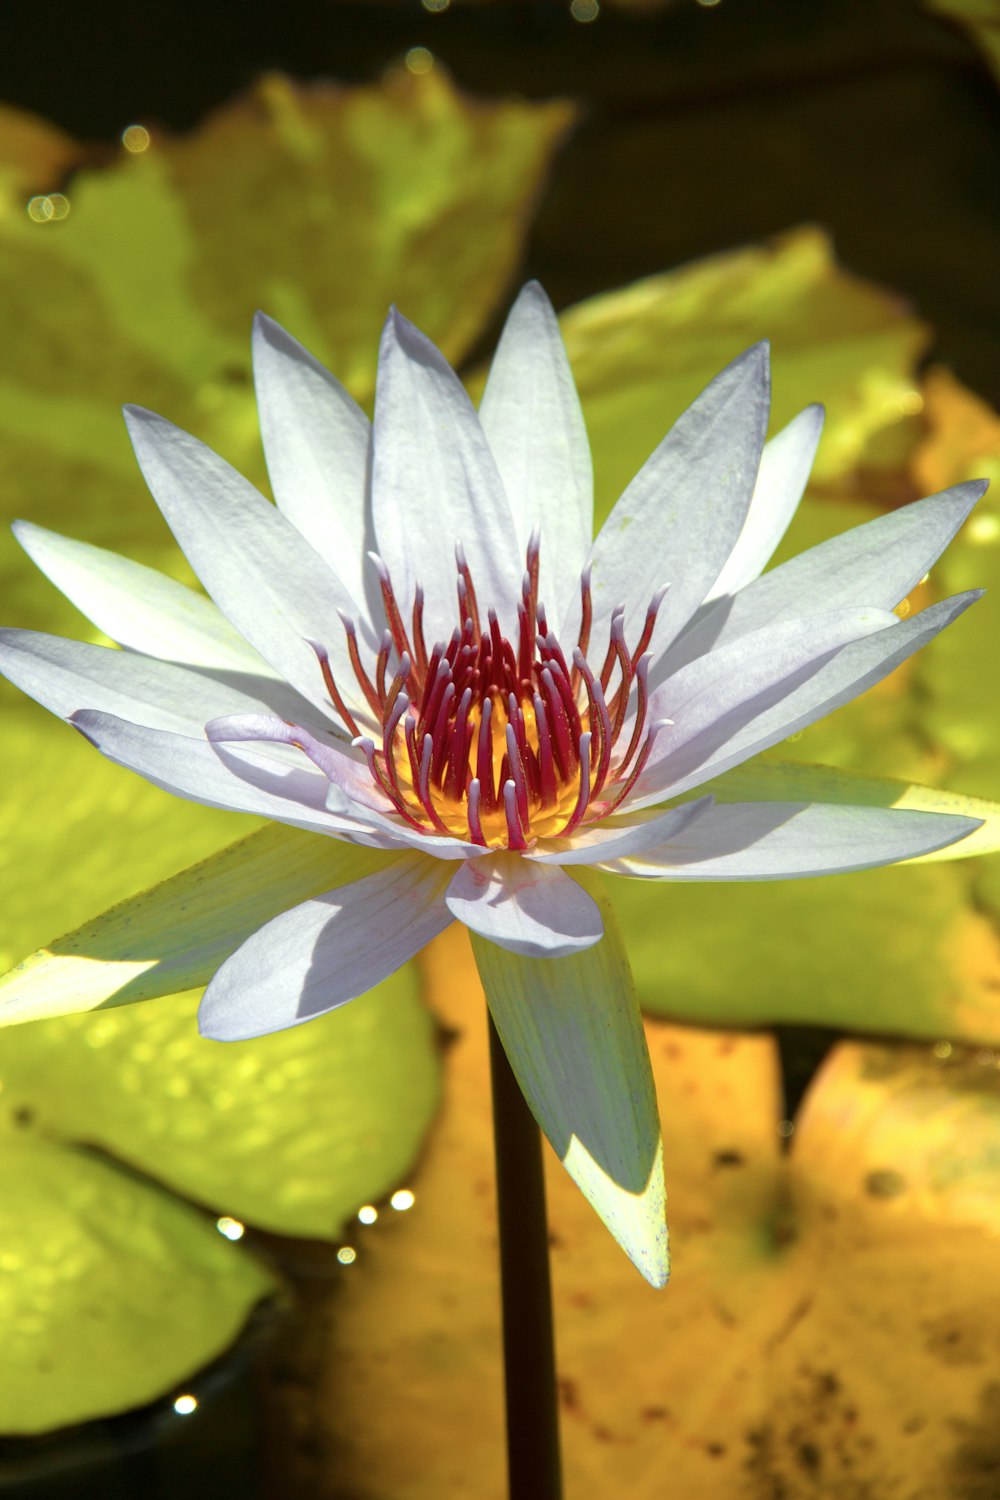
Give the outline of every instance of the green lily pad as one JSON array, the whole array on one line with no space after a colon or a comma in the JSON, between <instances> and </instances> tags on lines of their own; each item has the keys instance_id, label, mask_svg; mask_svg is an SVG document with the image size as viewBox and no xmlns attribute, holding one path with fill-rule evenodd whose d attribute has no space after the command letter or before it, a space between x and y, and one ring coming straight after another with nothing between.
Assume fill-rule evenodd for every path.
<instances>
[{"instance_id":1,"label":"green lily pad","mask_svg":"<svg viewBox=\"0 0 1000 1500\"><path fill-rule=\"evenodd\" d=\"M0 1431L7 1435L36 1433L126 1409L158 1397L224 1351L239 1332L254 1304L277 1288L272 1277L250 1254L225 1240L201 1214L94 1157L40 1141L4 1135L0 1175L0 1309L4 1330L4 1356L0 1373Z\"/></svg>"},{"instance_id":2,"label":"green lily pad","mask_svg":"<svg viewBox=\"0 0 1000 1500\"><path fill-rule=\"evenodd\" d=\"M430 1021L419 1001L416 976L408 967L359 999L310 1024L251 1041L219 1045L197 1035L195 995L44 1021L6 1030L0 1040L1 1102L14 1118L27 1116L45 1136L94 1145L215 1211L284 1234L336 1239L346 1219L363 1203L388 1193L412 1164L437 1103L439 1066Z\"/></svg>"},{"instance_id":3,"label":"green lily pad","mask_svg":"<svg viewBox=\"0 0 1000 1500\"><path fill-rule=\"evenodd\" d=\"M799 881L658 886L654 881L608 880L608 893L620 919L642 1006L655 1015L704 1023L735 1026L804 1023L858 1032L1000 1040L996 989L1000 981L1000 945L991 922L970 907L968 882L955 865L937 865L861 872Z\"/></svg>"}]
</instances>

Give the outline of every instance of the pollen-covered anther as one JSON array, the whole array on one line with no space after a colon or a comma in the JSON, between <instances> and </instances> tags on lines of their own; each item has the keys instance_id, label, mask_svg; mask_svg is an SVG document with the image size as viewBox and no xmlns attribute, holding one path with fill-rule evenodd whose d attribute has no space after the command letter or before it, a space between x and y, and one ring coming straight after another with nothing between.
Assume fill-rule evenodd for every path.
<instances>
[{"instance_id":1,"label":"pollen-covered anther","mask_svg":"<svg viewBox=\"0 0 1000 1500\"><path fill-rule=\"evenodd\" d=\"M332 705L354 735L373 780L394 812L424 833L453 836L487 848L525 850L537 839L568 837L592 817L605 817L634 783L650 751L654 731L646 732L649 653L628 649L624 607L613 610L601 672L596 674L587 658L593 621L590 564L581 573L581 621L577 641L566 648L550 625L538 591L541 540L536 530L528 541L513 639L505 634L497 608L489 604L483 617L469 561L460 543L455 546L457 625L448 641L436 640L428 653L423 633L423 591L415 589L410 640L387 568L377 554L369 554L381 590L386 624L370 674L362 662L354 620L342 614L348 654L361 693L381 732L363 736L333 678L326 648L312 642ZM663 590L650 602L639 644L649 644ZM631 711L631 731L624 755L618 745Z\"/></svg>"}]
</instances>

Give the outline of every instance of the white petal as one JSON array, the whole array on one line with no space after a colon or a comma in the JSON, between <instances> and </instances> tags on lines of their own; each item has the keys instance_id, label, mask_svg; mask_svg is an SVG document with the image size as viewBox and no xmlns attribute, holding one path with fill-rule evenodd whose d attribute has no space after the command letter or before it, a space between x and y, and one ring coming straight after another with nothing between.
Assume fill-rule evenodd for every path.
<instances>
[{"instance_id":1,"label":"white petal","mask_svg":"<svg viewBox=\"0 0 1000 1500\"><path fill-rule=\"evenodd\" d=\"M593 574L594 618L592 640L603 650L613 609L622 603L629 643L641 628L650 599L666 583L671 587L661 608L654 643L661 650L686 625L718 577L743 528L758 469L767 424L769 393L767 345L757 344L722 371L677 422L617 502L595 541Z\"/></svg>"},{"instance_id":2,"label":"white petal","mask_svg":"<svg viewBox=\"0 0 1000 1500\"><path fill-rule=\"evenodd\" d=\"M288 687L272 678L253 678L240 673L231 674L227 680L137 654L28 631L0 630L0 671L25 692L63 719L84 708L101 711L145 726L200 737L206 721L220 714L288 712L296 708L305 710L314 725L321 716ZM241 690L239 683L246 683L264 696Z\"/></svg>"},{"instance_id":3,"label":"white petal","mask_svg":"<svg viewBox=\"0 0 1000 1500\"><path fill-rule=\"evenodd\" d=\"M654 775L661 788L659 796L649 797L643 775L628 802L629 808L638 808L697 786L753 755L757 755L866 691L937 635L981 596L981 591L972 591L932 606L907 620L899 621L865 639L853 641L798 685L790 681L790 690L772 705L762 704L763 712L745 718L726 736L720 737L701 764L666 782L662 781L667 768L663 762ZM816 622L805 621L798 628L806 633ZM683 670L695 672L706 663L698 662ZM669 732L664 733L663 744L669 742Z\"/></svg>"},{"instance_id":4,"label":"white petal","mask_svg":"<svg viewBox=\"0 0 1000 1500\"><path fill-rule=\"evenodd\" d=\"M30 557L71 602L105 634L125 647L179 663L273 675L272 669L228 621L212 600L148 567L91 544L65 537L23 520L13 522L13 534Z\"/></svg>"},{"instance_id":5,"label":"white petal","mask_svg":"<svg viewBox=\"0 0 1000 1500\"><path fill-rule=\"evenodd\" d=\"M535 959L510 953L473 933L473 948L493 1019L514 1073L531 1110L568 1172L638 1269L654 1287L663 1287L669 1274L662 1149L652 1073L634 986L614 916L602 898L605 938L596 946L560 959Z\"/></svg>"},{"instance_id":6,"label":"white petal","mask_svg":"<svg viewBox=\"0 0 1000 1500\"><path fill-rule=\"evenodd\" d=\"M428 644L449 638L457 622L455 544L463 544L484 622L491 604L508 628L514 624L524 562L517 555L513 517L497 469L476 413L462 385L435 346L395 310L386 321L380 349L375 409L372 490L374 522L379 554L387 566L407 624L417 583L425 588L424 622Z\"/></svg>"},{"instance_id":7,"label":"white petal","mask_svg":"<svg viewBox=\"0 0 1000 1500\"><path fill-rule=\"evenodd\" d=\"M897 623L890 613L879 610L850 609L764 628L687 665L650 696L649 722L666 721L626 807L632 810L666 798L718 771L707 772L702 769L723 760L742 735L753 740L758 724L770 710L776 723L784 715L786 702L796 690L806 691L831 654L866 635L889 636Z\"/></svg>"},{"instance_id":8,"label":"white petal","mask_svg":"<svg viewBox=\"0 0 1000 1500\"><path fill-rule=\"evenodd\" d=\"M130 723L111 715L84 710L72 716L71 722L107 758L132 770L166 791L205 805L261 816L326 834L348 834L357 842L383 847L384 841L371 835L367 825L327 811L328 780L302 757L302 765L291 766L270 751L231 751L225 761L207 740L187 737Z\"/></svg>"},{"instance_id":9,"label":"white petal","mask_svg":"<svg viewBox=\"0 0 1000 1500\"><path fill-rule=\"evenodd\" d=\"M442 899L447 876L436 863L407 854L398 856L378 872L299 905L264 925L221 966L205 993L198 1016L201 1034L217 1040L234 1041L262 1035L308 1021L362 994L384 980L449 925L451 920Z\"/></svg>"},{"instance_id":10,"label":"white petal","mask_svg":"<svg viewBox=\"0 0 1000 1500\"><path fill-rule=\"evenodd\" d=\"M202 443L151 413L127 407L126 420L139 463L153 495L201 581L229 619L283 677L326 713L332 713L310 638L326 646L337 683L348 707L354 707L354 677L337 611L356 612L356 606L340 580L296 530L252 485Z\"/></svg>"},{"instance_id":11,"label":"white petal","mask_svg":"<svg viewBox=\"0 0 1000 1500\"><path fill-rule=\"evenodd\" d=\"M718 804L678 835L642 855L611 861L603 867L610 872L656 879L689 881L764 880L817 876L876 867L934 851L961 839L981 825L978 819L885 808L784 803Z\"/></svg>"},{"instance_id":12,"label":"white petal","mask_svg":"<svg viewBox=\"0 0 1000 1500\"><path fill-rule=\"evenodd\" d=\"M655 684L687 662L765 625L843 607L858 602L893 609L923 577L957 531L987 486L985 481L963 483L862 524L801 553L750 584L733 599L722 599L702 616L663 659L653 665L649 682Z\"/></svg>"},{"instance_id":13,"label":"white petal","mask_svg":"<svg viewBox=\"0 0 1000 1500\"><path fill-rule=\"evenodd\" d=\"M264 716L239 715L210 722L206 727L207 740L228 769L238 778L249 774L253 785L259 785L259 774L256 761L245 762L231 746L249 742L302 750L322 771L328 782L324 805L339 820L348 820L343 826L355 829L363 824L378 847L407 847L443 860L461 860L485 856L482 846L450 835L437 834L408 826L395 814L388 799L370 781L366 763L342 747L329 742L317 742L299 726ZM296 754L292 765L301 764Z\"/></svg>"},{"instance_id":14,"label":"white petal","mask_svg":"<svg viewBox=\"0 0 1000 1500\"><path fill-rule=\"evenodd\" d=\"M701 816L712 804L714 799L709 796L660 812L641 814L636 817L622 817L605 824L584 827L568 840L545 841L527 857L544 864L581 864L596 865L633 856L667 842L677 835L694 819ZM564 847L549 848L550 842Z\"/></svg>"},{"instance_id":15,"label":"white petal","mask_svg":"<svg viewBox=\"0 0 1000 1500\"><path fill-rule=\"evenodd\" d=\"M822 406L814 405L806 408L765 445L750 506L743 529L721 574L707 596L708 600L737 592L761 574L781 541L794 515L806 486L823 427L824 413Z\"/></svg>"},{"instance_id":16,"label":"white petal","mask_svg":"<svg viewBox=\"0 0 1000 1500\"><path fill-rule=\"evenodd\" d=\"M263 444L272 488L279 509L339 575L349 594L358 602L365 600L364 562L375 541L367 506L370 422L344 387L300 344L274 321L259 313L254 320L253 343L254 376Z\"/></svg>"},{"instance_id":17,"label":"white petal","mask_svg":"<svg viewBox=\"0 0 1000 1500\"><path fill-rule=\"evenodd\" d=\"M533 528L540 527L540 596L556 635L579 588L579 576L589 556L593 533L593 474L588 440L578 397L554 311L539 283L531 281L522 289L508 317L494 357L478 413L498 467L514 518L520 555L524 555Z\"/></svg>"},{"instance_id":18,"label":"white petal","mask_svg":"<svg viewBox=\"0 0 1000 1500\"><path fill-rule=\"evenodd\" d=\"M555 959L591 946L600 940L603 930L600 912L595 902L580 885L560 871L511 853L465 862L452 878L445 898L452 915L476 933L511 952L532 957Z\"/></svg>"}]
</instances>

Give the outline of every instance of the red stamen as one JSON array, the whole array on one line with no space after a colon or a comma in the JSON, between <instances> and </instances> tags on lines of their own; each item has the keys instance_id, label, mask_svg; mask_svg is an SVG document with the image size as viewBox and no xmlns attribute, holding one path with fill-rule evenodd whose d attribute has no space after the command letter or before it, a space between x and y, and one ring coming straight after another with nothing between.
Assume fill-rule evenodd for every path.
<instances>
[{"instance_id":1,"label":"red stamen","mask_svg":"<svg viewBox=\"0 0 1000 1500\"><path fill-rule=\"evenodd\" d=\"M527 832L529 825L528 791L523 761L518 745L516 731L509 721L505 730L508 760L510 765L510 778L514 784L517 808L520 824L523 830Z\"/></svg>"},{"instance_id":2,"label":"red stamen","mask_svg":"<svg viewBox=\"0 0 1000 1500\"><path fill-rule=\"evenodd\" d=\"M650 642L660 606L669 587L669 583L661 587L653 597L647 609L646 619L642 633L632 656L632 667L634 672L639 658L645 653Z\"/></svg>"},{"instance_id":3,"label":"red stamen","mask_svg":"<svg viewBox=\"0 0 1000 1500\"><path fill-rule=\"evenodd\" d=\"M612 726L603 691L581 651L577 647L574 652L574 662L585 683L590 707L590 724L598 728L596 752L597 769L593 791L595 796L604 784L610 767L613 739Z\"/></svg>"},{"instance_id":4,"label":"red stamen","mask_svg":"<svg viewBox=\"0 0 1000 1500\"><path fill-rule=\"evenodd\" d=\"M579 738L579 751L580 773L578 797L573 812L559 835L567 838L581 822L588 806L590 795L590 756L591 736L589 732L584 732Z\"/></svg>"},{"instance_id":5,"label":"red stamen","mask_svg":"<svg viewBox=\"0 0 1000 1500\"><path fill-rule=\"evenodd\" d=\"M415 661L420 690L424 688L427 678L428 659L423 629L424 592L421 585L417 584L415 590L412 618L412 630Z\"/></svg>"},{"instance_id":6,"label":"red stamen","mask_svg":"<svg viewBox=\"0 0 1000 1500\"><path fill-rule=\"evenodd\" d=\"M353 737L360 737L360 730L353 716L348 709L335 683L326 648L319 642L306 638L317 657L325 685L332 704L347 729Z\"/></svg>"},{"instance_id":7,"label":"red stamen","mask_svg":"<svg viewBox=\"0 0 1000 1500\"><path fill-rule=\"evenodd\" d=\"M371 711L376 719L381 719L381 708L377 694L361 663L358 647L356 629L353 619L347 613L337 610L346 635L349 655L353 670Z\"/></svg>"},{"instance_id":8,"label":"red stamen","mask_svg":"<svg viewBox=\"0 0 1000 1500\"><path fill-rule=\"evenodd\" d=\"M553 757L552 740L544 701L540 694L535 693L533 702L538 740L538 762L540 785L540 796L542 807L547 808L554 806L558 799Z\"/></svg>"},{"instance_id":9,"label":"red stamen","mask_svg":"<svg viewBox=\"0 0 1000 1500\"><path fill-rule=\"evenodd\" d=\"M496 805L493 782L492 730L491 725L493 706L492 699L488 697L483 700L482 714L478 735L476 769L476 778L480 784L486 810L490 812Z\"/></svg>"},{"instance_id":10,"label":"red stamen","mask_svg":"<svg viewBox=\"0 0 1000 1500\"><path fill-rule=\"evenodd\" d=\"M528 847L519 821L515 782L511 779L507 779L503 786L504 807L506 818L508 837L508 847L513 850L523 850Z\"/></svg>"},{"instance_id":11,"label":"red stamen","mask_svg":"<svg viewBox=\"0 0 1000 1500\"><path fill-rule=\"evenodd\" d=\"M465 588L465 600L473 626L474 635L478 637L480 633L480 621L477 598L470 571L460 540L455 547L456 561L460 576Z\"/></svg>"},{"instance_id":12,"label":"red stamen","mask_svg":"<svg viewBox=\"0 0 1000 1500\"><path fill-rule=\"evenodd\" d=\"M480 816L480 803L481 793L479 780L474 777L469 786L467 814L470 837L474 843L486 847L487 843Z\"/></svg>"}]
</instances>

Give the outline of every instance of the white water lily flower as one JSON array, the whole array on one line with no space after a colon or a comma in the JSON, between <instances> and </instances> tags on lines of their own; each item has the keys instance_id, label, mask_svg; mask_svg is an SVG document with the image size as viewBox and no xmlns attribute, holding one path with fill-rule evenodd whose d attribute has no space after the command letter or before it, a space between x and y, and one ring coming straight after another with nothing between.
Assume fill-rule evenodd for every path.
<instances>
[{"instance_id":1,"label":"white water lily flower","mask_svg":"<svg viewBox=\"0 0 1000 1500\"><path fill-rule=\"evenodd\" d=\"M70 721L106 756L186 799L267 817L366 848L362 874L276 915L221 963L201 1002L201 1030L222 1041L252 1037L313 1018L371 989L456 919L469 928L493 1017L530 1106L561 1158L630 1256L655 1286L667 1280L662 1152L648 1057L627 962L592 870L665 881L778 879L868 868L938 849L979 826L974 819L877 807L678 799L863 692L940 631L978 596L971 591L901 620L892 612L935 560L986 486L968 482L839 536L761 576L800 499L819 437L823 413L812 405L765 445L769 398L767 346L757 345L727 367L675 424L592 539L592 477L586 431L554 314L540 287L529 283L510 313L478 412L436 347L394 310L382 334L373 425L335 379L277 325L260 316L253 339L262 432L276 507L197 440L143 409L126 412L133 445L150 489L210 598L116 556L21 523L16 534L39 566L123 651L14 630L2 632L0 667L27 692Z\"/></svg>"}]
</instances>

